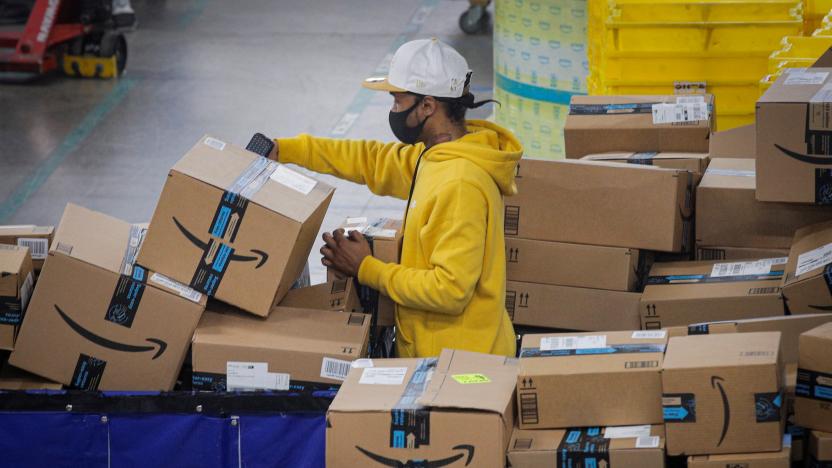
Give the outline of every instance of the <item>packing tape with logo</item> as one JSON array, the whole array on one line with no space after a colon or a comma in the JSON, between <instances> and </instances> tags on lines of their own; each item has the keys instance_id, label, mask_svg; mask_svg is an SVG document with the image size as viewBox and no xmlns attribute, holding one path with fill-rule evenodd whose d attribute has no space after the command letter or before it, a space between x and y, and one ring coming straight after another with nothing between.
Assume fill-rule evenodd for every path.
<instances>
[{"instance_id":1,"label":"packing tape with logo","mask_svg":"<svg viewBox=\"0 0 832 468\"><path fill-rule=\"evenodd\" d=\"M580 355L598 355L621 354L644 353L663 353L667 345L656 343L644 343L642 344L634 343L632 344L614 344L599 348L571 349L560 349L542 350L539 348L523 348L520 354L520 358L539 357L569 356Z\"/></svg>"},{"instance_id":2,"label":"packing tape with logo","mask_svg":"<svg viewBox=\"0 0 832 468\"><path fill-rule=\"evenodd\" d=\"M614 115L637 114L652 114L654 105L659 105L659 102L653 102L649 103L608 104L569 104L569 115Z\"/></svg>"},{"instance_id":3,"label":"packing tape with logo","mask_svg":"<svg viewBox=\"0 0 832 468\"><path fill-rule=\"evenodd\" d=\"M653 165L653 159L659 154L656 152L638 152L633 154L627 158L627 164L648 165Z\"/></svg>"},{"instance_id":4,"label":"packing tape with logo","mask_svg":"<svg viewBox=\"0 0 832 468\"><path fill-rule=\"evenodd\" d=\"M17 326L22 323L23 313L21 298L15 295L16 296L0 296L0 325L6 325Z\"/></svg>"},{"instance_id":5,"label":"packing tape with logo","mask_svg":"<svg viewBox=\"0 0 832 468\"><path fill-rule=\"evenodd\" d=\"M89 391L93 391L97 390L100 384L107 362L101 359L96 358L82 353L80 354L70 382L70 387L81 390Z\"/></svg>"},{"instance_id":6,"label":"packing tape with logo","mask_svg":"<svg viewBox=\"0 0 832 468\"><path fill-rule=\"evenodd\" d=\"M127 328L131 328L139 307L146 286L147 276L147 269L135 264L135 260L142 243L146 230L139 225L132 225L127 245L121 263L118 280L105 314L104 319Z\"/></svg>"},{"instance_id":7,"label":"packing tape with logo","mask_svg":"<svg viewBox=\"0 0 832 468\"><path fill-rule=\"evenodd\" d=\"M666 393L662 395L663 418L666 423L696 423L696 399L694 394L690 393L678 393L674 394Z\"/></svg>"},{"instance_id":8,"label":"packing tape with logo","mask_svg":"<svg viewBox=\"0 0 832 468\"><path fill-rule=\"evenodd\" d=\"M556 468L593 467L610 466L609 451L610 439L605 438L599 426L588 428L575 428L567 429L557 448L556 454L557 458L556 463Z\"/></svg>"},{"instance_id":9,"label":"packing tape with logo","mask_svg":"<svg viewBox=\"0 0 832 468\"><path fill-rule=\"evenodd\" d=\"M390 448L418 448L422 445L430 445L430 409L422 406L416 402L422 396L430 381L437 364L437 358L426 358L420 360L409 380L399 400L391 411L390 442Z\"/></svg>"},{"instance_id":10,"label":"packing tape with logo","mask_svg":"<svg viewBox=\"0 0 832 468\"><path fill-rule=\"evenodd\" d=\"M799 368L797 374L797 383L795 392L796 396L806 398L827 402L832 402L832 374L825 373Z\"/></svg>"},{"instance_id":11,"label":"packing tape with logo","mask_svg":"<svg viewBox=\"0 0 832 468\"><path fill-rule=\"evenodd\" d=\"M778 392L768 392L766 393L755 393L754 397L755 405L755 415L757 423L774 422L779 422L781 419L781 411L783 404L783 395Z\"/></svg>"},{"instance_id":12,"label":"packing tape with logo","mask_svg":"<svg viewBox=\"0 0 832 468\"><path fill-rule=\"evenodd\" d=\"M778 270L763 274L726 276L719 276L715 277L708 274L672 275L649 276L646 285L690 284L709 283L718 283L767 280L780 280L783 276L783 270Z\"/></svg>"}]
</instances>

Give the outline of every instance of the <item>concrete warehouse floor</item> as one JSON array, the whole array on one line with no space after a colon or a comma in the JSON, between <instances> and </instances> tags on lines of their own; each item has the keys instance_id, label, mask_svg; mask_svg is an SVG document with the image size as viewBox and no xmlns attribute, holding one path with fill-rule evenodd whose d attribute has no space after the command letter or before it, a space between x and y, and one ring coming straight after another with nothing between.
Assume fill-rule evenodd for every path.
<instances>
[{"instance_id":1,"label":"concrete warehouse floor","mask_svg":"<svg viewBox=\"0 0 832 468\"><path fill-rule=\"evenodd\" d=\"M0 224L57 224L67 201L76 203L134 222L149 221L169 168L206 132L244 147L254 131L275 137L306 132L320 136L393 140L386 118L392 99L389 95L361 90L360 83L367 75L382 74L397 46L409 39L436 36L454 46L465 56L474 71L472 89L479 99L492 96L492 44L490 35L465 36L458 27L458 17L468 7L468 1L432 0L248 0L243 3L217 0L133 0L140 27L128 36L129 56L126 75L114 81L72 79L58 75L21 85L0 83ZM404 201L374 196L366 188L325 176L319 179L338 187L322 229L333 230L346 216L402 216ZM310 257L313 283L326 280L316 247ZM490 105L470 112L472 118L485 118L492 112Z\"/></svg>"}]
</instances>

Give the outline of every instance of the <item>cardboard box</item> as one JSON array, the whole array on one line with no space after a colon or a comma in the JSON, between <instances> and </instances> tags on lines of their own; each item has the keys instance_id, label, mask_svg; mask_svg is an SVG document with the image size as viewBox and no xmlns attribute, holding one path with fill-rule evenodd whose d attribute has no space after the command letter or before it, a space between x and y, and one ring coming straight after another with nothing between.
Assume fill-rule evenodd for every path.
<instances>
[{"instance_id":1,"label":"cardboard box","mask_svg":"<svg viewBox=\"0 0 832 468\"><path fill-rule=\"evenodd\" d=\"M697 106L701 112L709 108L707 120L673 122L663 118L663 114L653 113L682 100L681 96L575 96L571 98L569 114L566 119L564 130L565 152L567 158L579 158L585 155L618 151L647 152L685 152L708 153L708 139L713 126L710 117L713 110L713 97L709 95L701 96L702 103L681 104L685 107ZM689 112L690 117L697 112Z\"/></svg>"},{"instance_id":2,"label":"cardboard box","mask_svg":"<svg viewBox=\"0 0 832 468\"><path fill-rule=\"evenodd\" d=\"M592 154L583 157L580 159L592 161L603 161L642 165L654 166L662 168L684 170L692 172L700 176L704 173L708 165L710 159L708 153L679 153L665 152L661 153L655 152L614 152L610 153Z\"/></svg>"},{"instance_id":3,"label":"cardboard box","mask_svg":"<svg viewBox=\"0 0 832 468\"><path fill-rule=\"evenodd\" d=\"M193 338L192 350L193 386L194 390L302 390L329 388L342 382L349 370L351 362L366 355L370 319L364 314L320 310L279 307L266 319L249 316L228 305L212 302L199 324Z\"/></svg>"},{"instance_id":4,"label":"cardboard box","mask_svg":"<svg viewBox=\"0 0 832 468\"><path fill-rule=\"evenodd\" d=\"M667 338L665 331L621 331L572 334L528 334L523 337L520 355L520 370L517 380L518 391L519 427L523 429L537 429L619 425L658 424L662 422L661 401L661 370ZM605 395L614 397L599 397L600 388Z\"/></svg>"},{"instance_id":5,"label":"cardboard box","mask_svg":"<svg viewBox=\"0 0 832 468\"><path fill-rule=\"evenodd\" d=\"M50 243L53 237L54 227L50 226L20 225L8 225L6 226L0 226L0 244L16 245L29 248L35 272L39 272L42 268L44 262L47 257Z\"/></svg>"},{"instance_id":6,"label":"cardboard box","mask_svg":"<svg viewBox=\"0 0 832 468\"><path fill-rule=\"evenodd\" d=\"M201 292L260 316L265 316L282 299L303 270L333 193L332 187L290 170L285 166L209 136L204 136L171 170L156 208L137 262L151 270L160 272Z\"/></svg>"},{"instance_id":7,"label":"cardboard box","mask_svg":"<svg viewBox=\"0 0 832 468\"><path fill-rule=\"evenodd\" d=\"M809 461L808 468L823 468L832 464L832 434L818 431L811 431L809 438Z\"/></svg>"},{"instance_id":8,"label":"cardboard box","mask_svg":"<svg viewBox=\"0 0 832 468\"><path fill-rule=\"evenodd\" d=\"M84 390L168 390L172 389L205 304L205 296L166 277L134 264L136 251L139 247L142 231L126 222L69 203L56 231L54 241L30 303L13 352L9 361L13 365L51 380Z\"/></svg>"},{"instance_id":9,"label":"cardboard box","mask_svg":"<svg viewBox=\"0 0 832 468\"><path fill-rule=\"evenodd\" d=\"M549 161L523 160L518 166L516 179L519 193L506 199L505 216L505 236L530 239L670 251L679 251L689 246L690 240L684 234L689 232L689 223L692 216L691 172L614 163L583 161Z\"/></svg>"},{"instance_id":10,"label":"cardboard box","mask_svg":"<svg viewBox=\"0 0 832 468\"><path fill-rule=\"evenodd\" d=\"M828 222L805 227L797 231L790 252L783 285L783 294L789 311L793 314L802 314L832 311L832 288L828 285L832 284L832 222Z\"/></svg>"},{"instance_id":11,"label":"cardboard box","mask_svg":"<svg viewBox=\"0 0 832 468\"><path fill-rule=\"evenodd\" d=\"M356 217L347 219L340 227L348 231L357 230L361 232L371 245L373 256L386 263L399 263L403 236L402 227L402 220L386 218L377 218ZM376 315L376 326L387 327L396 325L395 318L396 304L388 297L380 292L362 285L359 289L359 294L366 309L365 311ZM328 270L327 280L337 279L334 271Z\"/></svg>"},{"instance_id":12,"label":"cardboard box","mask_svg":"<svg viewBox=\"0 0 832 468\"><path fill-rule=\"evenodd\" d=\"M799 355L795 407L795 424L805 428L820 431L832 432L832 358L832 323L828 323L803 333L799 340Z\"/></svg>"},{"instance_id":13,"label":"cardboard box","mask_svg":"<svg viewBox=\"0 0 832 468\"><path fill-rule=\"evenodd\" d=\"M622 291L633 291L638 285L640 260L639 251L634 249L531 240L509 237L505 239L507 264L506 269L507 279L511 281L531 282L545 284Z\"/></svg>"},{"instance_id":14,"label":"cardboard box","mask_svg":"<svg viewBox=\"0 0 832 468\"><path fill-rule=\"evenodd\" d=\"M688 468L791 468L791 456L792 450L791 441L784 441L784 447L779 451L775 452L753 453L733 454L701 455L691 456L687 458L687 464Z\"/></svg>"},{"instance_id":15,"label":"cardboard box","mask_svg":"<svg viewBox=\"0 0 832 468\"><path fill-rule=\"evenodd\" d=\"M700 261L707 260L721 260L719 261L729 260L733 261L740 260L751 260L765 258L769 258L788 257L789 249L744 248L742 247L734 247L720 246L714 247L702 246L698 246L696 250L696 260Z\"/></svg>"},{"instance_id":16,"label":"cardboard box","mask_svg":"<svg viewBox=\"0 0 832 468\"><path fill-rule=\"evenodd\" d=\"M709 151L711 159L722 158L732 158L755 159L756 155L756 128L754 124L750 124L728 130L711 133L709 147Z\"/></svg>"},{"instance_id":17,"label":"cardboard box","mask_svg":"<svg viewBox=\"0 0 832 468\"><path fill-rule=\"evenodd\" d=\"M285 307L352 312L363 312L353 279L336 279L322 284L290 290L277 307Z\"/></svg>"},{"instance_id":18,"label":"cardboard box","mask_svg":"<svg viewBox=\"0 0 832 468\"><path fill-rule=\"evenodd\" d=\"M668 456L780 451L784 429L785 412L783 408L782 379L779 357L780 332L763 332L759 333L702 335L670 338L662 372L663 406Z\"/></svg>"},{"instance_id":19,"label":"cardboard box","mask_svg":"<svg viewBox=\"0 0 832 468\"><path fill-rule=\"evenodd\" d=\"M661 425L648 425L635 427L585 428L540 430L514 429L507 455L510 468L574 467L605 466L619 468L664 468L664 431Z\"/></svg>"},{"instance_id":20,"label":"cardboard box","mask_svg":"<svg viewBox=\"0 0 832 468\"><path fill-rule=\"evenodd\" d=\"M0 244L0 349L10 350L14 349L14 343L15 335L23 319L34 285L34 278L33 267L29 249L15 245Z\"/></svg>"},{"instance_id":21,"label":"cardboard box","mask_svg":"<svg viewBox=\"0 0 832 468\"><path fill-rule=\"evenodd\" d=\"M757 135L757 183L756 196L758 200L800 203L832 204L832 171L829 167L832 153L832 143L829 139L832 95L829 90L831 68L819 68L797 73L785 73L757 101L756 131Z\"/></svg>"},{"instance_id":22,"label":"cardboard box","mask_svg":"<svg viewBox=\"0 0 832 468\"><path fill-rule=\"evenodd\" d=\"M514 324L569 330L594 331L599 330L632 330L640 328L640 293L613 291L508 281L506 285L506 308Z\"/></svg>"},{"instance_id":23,"label":"cardboard box","mask_svg":"<svg viewBox=\"0 0 832 468\"><path fill-rule=\"evenodd\" d=\"M776 316L784 316L784 307L781 295L780 281L784 265L761 262L736 262L732 263L710 262L672 262L653 264L641 301L642 326L646 329L658 329L670 326L686 326L694 323ZM767 266L770 272L763 273Z\"/></svg>"},{"instance_id":24,"label":"cardboard box","mask_svg":"<svg viewBox=\"0 0 832 468\"><path fill-rule=\"evenodd\" d=\"M796 230L808 225L832 219L832 207L822 207L757 201L754 196L756 184L755 160L751 159L713 159L697 189L696 220L696 241L698 247L725 246L766 249L789 249Z\"/></svg>"},{"instance_id":25,"label":"cardboard box","mask_svg":"<svg viewBox=\"0 0 832 468\"><path fill-rule=\"evenodd\" d=\"M373 367L352 369L331 405L327 414L326 449L327 467L333 468L377 465L392 466L446 466L493 467L504 466L506 449L511 435L514 420L513 403L517 371L517 360L504 357L444 349L439 358L373 360Z\"/></svg>"},{"instance_id":26,"label":"cardboard box","mask_svg":"<svg viewBox=\"0 0 832 468\"><path fill-rule=\"evenodd\" d=\"M59 383L53 382L9 365L4 365L0 371L0 390L60 390L64 387Z\"/></svg>"}]
</instances>

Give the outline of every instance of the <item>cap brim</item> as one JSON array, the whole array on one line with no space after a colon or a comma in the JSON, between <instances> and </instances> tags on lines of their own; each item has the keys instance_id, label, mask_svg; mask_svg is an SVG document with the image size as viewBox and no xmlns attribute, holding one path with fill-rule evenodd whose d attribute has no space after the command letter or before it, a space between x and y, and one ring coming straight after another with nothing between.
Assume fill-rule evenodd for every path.
<instances>
[{"instance_id":1,"label":"cap brim","mask_svg":"<svg viewBox=\"0 0 832 468\"><path fill-rule=\"evenodd\" d=\"M396 87L389 83L387 77L375 77L373 78L367 78L362 84L363 87L371 90L387 92L407 92L404 89Z\"/></svg>"}]
</instances>

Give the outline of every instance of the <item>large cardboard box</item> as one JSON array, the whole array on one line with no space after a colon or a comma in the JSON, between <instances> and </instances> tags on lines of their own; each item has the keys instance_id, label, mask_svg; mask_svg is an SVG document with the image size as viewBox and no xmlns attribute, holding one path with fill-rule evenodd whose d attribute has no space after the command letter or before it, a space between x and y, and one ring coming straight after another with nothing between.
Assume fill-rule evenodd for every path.
<instances>
[{"instance_id":1,"label":"large cardboard box","mask_svg":"<svg viewBox=\"0 0 832 468\"><path fill-rule=\"evenodd\" d=\"M616 152L596 154L592 154L582 157L582 160L614 162L632 164L653 166L670 169L686 170L694 173L700 176L704 173L709 163L709 155L706 153L680 153L666 152L660 153L654 152Z\"/></svg>"},{"instance_id":2,"label":"large cardboard box","mask_svg":"<svg viewBox=\"0 0 832 468\"><path fill-rule=\"evenodd\" d=\"M353 368L332 403L327 414L326 445L327 466L331 468L367 466L446 466L493 467L504 466L506 449L511 435L514 420L513 403L517 371L517 360L505 357L444 349L439 358L373 360L370 367Z\"/></svg>"},{"instance_id":3,"label":"large cardboard box","mask_svg":"<svg viewBox=\"0 0 832 468\"><path fill-rule=\"evenodd\" d=\"M622 291L632 291L638 286L640 259L639 251L635 249L532 240L509 237L505 239L507 264L506 271L508 281L516 281Z\"/></svg>"},{"instance_id":4,"label":"large cardboard box","mask_svg":"<svg viewBox=\"0 0 832 468\"><path fill-rule=\"evenodd\" d=\"M826 312L832 311L832 222L828 222L805 227L796 232L786 268L785 276L783 280L783 295L789 311L794 314L800 314Z\"/></svg>"},{"instance_id":5,"label":"large cardboard box","mask_svg":"<svg viewBox=\"0 0 832 468\"><path fill-rule=\"evenodd\" d=\"M518 391L519 427L523 429L536 429L618 425L657 424L662 422L661 401L661 370L667 338L665 331L628 331L573 334L528 334L523 337L520 355L520 370L517 380ZM608 398L599 394L599 389L603 389Z\"/></svg>"},{"instance_id":6,"label":"large cardboard box","mask_svg":"<svg viewBox=\"0 0 832 468\"><path fill-rule=\"evenodd\" d=\"M700 261L707 260L718 260L722 261L729 260L733 261L740 260L752 260L764 258L779 258L788 256L789 250L787 249L746 248L742 247L718 246L698 246L696 250L696 260Z\"/></svg>"},{"instance_id":7,"label":"large cardboard box","mask_svg":"<svg viewBox=\"0 0 832 468\"><path fill-rule=\"evenodd\" d=\"M698 455L687 457L687 464L688 468L791 468L792 447L790 438L786 437L783 442L783 448L779 451L774 452L752 453L705 455Z\"/></svg>"},{"instance_id":8,"label":"large cardboard box","mask_svg":"<svg viewBox=\"0 0 832 468\"><path fill-rule=\"evenodd\" d=\"M809 457L807 468L824 468L832 465L832 433L816 431L811 431L809 442L809 449L808 453Z\"/></svg>"},{"instance_id":9,"label":"large cardboard box","mask_svg":"<svg viewBox=\"0 0 832 468\"><path fill-rule=\"evenodd\" d=\"M511 468L578 467L602 466L620 468L665 468L664 447L664 431L661 425L647 425L631 427L586 428L539 430L514 429L507 456Z\"/></svg>"},{"instance_id":10,"label":"large cardboard box","mask_svg":"<svg viewBox=\"0 0 832 468\"><path fill-rule=\"evenodd\" d=\"M172 390L205 303L204 295L169 278L134 264L135 255L140 243L142 230L128 223L69 203L65 210L18 336L17 343L9 361L13 365L51 380L84 390Z\"/></svg>"},{"instance_id":11,"label":"large cardboard box","mask_svg":"<svg viewBox=\"0 0 832 468\"><path fill-rule=\"evenodd\" d=\"M290 170L285 166L209 136L204 136L171 170L155 211L137 262L149 269L160 272L201 292L260 316L265 316L285 295L302 271L333 193L332 187Z\"/></svg>"},{"instance_id":12,"label":"large cardboard box","mask_svg":"<svg viewBox=\"0 0 832 468\"><path fill-rule=\"evenodd\" d=\"M696 245L701 248L725 246L766 249L789 249L796 230L802 227L823 221L832 220L832 207L824 207L757 201L754 196L756 184L755 159L717 159L712 161L697 189L696 206Z\"/></svg>"},{"instance_id":13,"label":"large cardboard box","mask_svg":"<svg viewBox=\"0 0 832 468\"><path fill-rule=\"evenodd\" d=\"M349 279L336 279L317 285L290 290L277 307L285 307L352 312L363 312L353 280Z\"/></svg>"},{"instance_id":14,"label":"large cardboard box","mask_svg":"<svg viewBox=\"0 0 832 468\"><path fill-rule=\"evenodd\" d=\"M591 154L619 151L646 152L684 152L707 153L709 144L708 140L712 127L713 97L709 95L701 96L660 96L643 95L639 96L572 96L564 130L566 158L578 158ZM675 111L668 114L667 110ZM688 102L698 100L702 102Z\"/></svg>"},{"instance_id":15,"label":"large cardboard box","mask_svg":"<svg viewBox=\"0 0 832 468\"><path fill-rule=\"evenodd\" d=\"M15 245L0 244L0 349L10 350L14 349L15 335L22 321L33 290L34 282L33 267L29 248Z\"/></svg>"},{"instance_id":16,"label":"large cardboard box","mask_svg":"<svg viewBox=\"0 0 832 468\"><path fill-rule=\"evenodd\" d=\"M818 68L796 73L784 73L757 102L756 130L757 136L757 183L756 196L758 200L803 203L832 204L832 171L829 166L832 162L832 141L829 134L832 129L832 88L829 68Z\"/></svg>"},{"instance_id":17,"label":"large cardboard box","mask_svg":"<svg viewBox=\"0 0 832 468\"><path fill-rule=\"evenodd\" d=\"M508 281L506 285L506 308L514 324L569 330L593 331L602 330L634 330L640 328L640 293L604 290Z\"/></svg>"},{"instance_id":18,"label":"large cardboard box","mask_svg":"<svg viewBox=\"0 0 832 468\"><path fill-rule=\"evenodd\" d=\"M784 431L783 384L779 356L780 332L762 332L758 333L703 335L671 338L665 358L662 374L663 406L668 456L780 451Z\"/></svg>"},{"instance_id":19,"label":"large cardboard box","mask_svg":"<svg viewBox=\"0 0 832 468\"><path fill-rule=\"evenodd\" d=\"M20 225L9 225L5 226L0 226L0 244L16 245L29 248L35 272L39 272L42 268L48 253L50 244L54 231L54 227L50 226Z\"/></svg>"},{"instance_id":20,"label":"large cardboard box","mask_svg":"<svg viewBox=\"0 0 832 468\"><path fill-rule=\"evenodd\" d=\"M795 407L795 425L819 431L832 432L832 323L828 323L803 333L799 340L799 355Z\"/></svg>"},{"instance_id":21,"label":"large cardboard box","mask_svg":"<svg viewBox=\"0 0 832 468\"><path fill-rule=\"evenodd\" d=\"M668 251L679 251L689 247L689 224L692 217L692 176L690 172L653 167L590 161L549 161L523 160L518 167L516 179L519 193L506 199L505 214L505 234L509 237Z\"/></svg>"},{"instance_id":22,"label":"large cardboard box","mask_svg":"<svg viewBox=\"0 0 832 468\"><path fill-rule=\"evenodd\" d=\"M784 315L784 307L781 295L780 279L783 273L783 265L777 261L765 260L727 263L713 262L681 262L655 263L651 269L641 300L642 325L646 329L658 329L670 326L686 326L690 324L709 321L719 321Z\"/></svg>"},{"instance_id":23,"label":"large cardboard box","mask_svg":"<svg viewBox=\"0 0 832 468\"><path fill-rule=\"evenodd\" d=\"M352 361L366 355L370 320L365 314L321 310L278 307L265 319L249 316L228 305L212 302L199 324L193 338L192 350L193 388L197 390L302 390L328 388L343 383Z\"/></svg>"}]
</instances>

